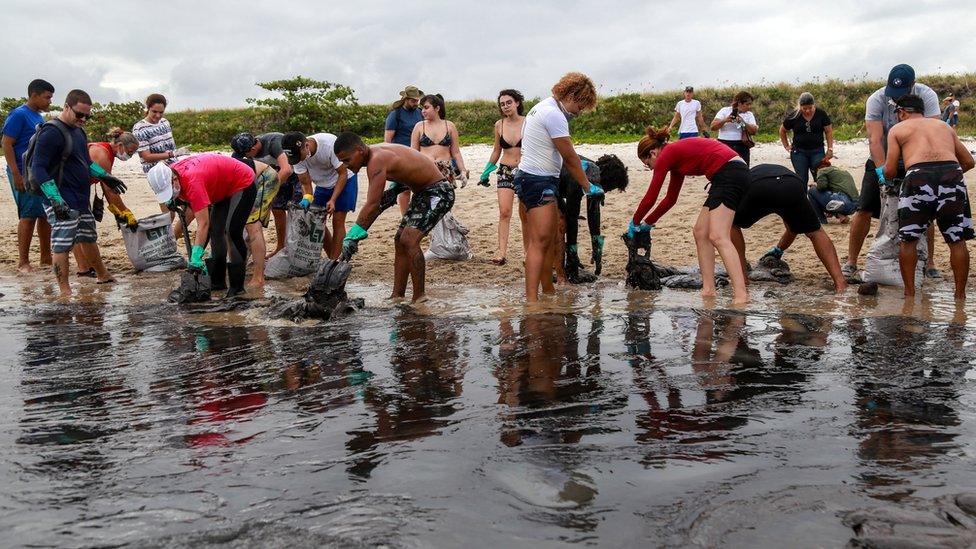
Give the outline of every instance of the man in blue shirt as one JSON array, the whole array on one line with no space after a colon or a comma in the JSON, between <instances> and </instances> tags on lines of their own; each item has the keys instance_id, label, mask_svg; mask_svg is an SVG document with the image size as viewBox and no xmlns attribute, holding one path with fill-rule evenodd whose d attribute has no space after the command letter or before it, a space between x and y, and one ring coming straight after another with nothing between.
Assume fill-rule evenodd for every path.
<instances>
[{"instance_id":1,"label":"man in blue shirt","mask_svg":"<svg viewBox=\"0 0 976 549\"><path fill-rule=\"evenodd\" d=\"M417 107L420 100L425 94L415 86L409 85L400 92L400 99L392 104L385 122L384 142L398 144L411 147L411 134L416 124L422 120L421 110ZM408 209L411 192L405 191L397 198L402 215Z\"/></svg>"},{"instance_id":2,"label":"man in blue shirt","mask_svg":"<svg viewBox=\"0 0 976 549\"><path fill-rule=\"evenodd\" d=\"M68 273L68 254L77 244L89 264L95 269L98 283L115 282L103 264L96 242L95 220L90 209L91 176L99 179L117 193L124 193L126 186L89 158L87 137L82 127L91 116L92 102L90 95L81 90L73 90L66 96L65 105L56 122L62 124L70 137L71 151L58 170L64 148L68 145L62 132L51 125L45 125L38 135L30 167L41 187L45 212L52 229L53 269L63 298L71 295Z\"/></svg>"},{"instance_id":3,"label":"man in blue shirt","mask_svg":"<svg viewBox=\"0 0 976 549\"><path fill-rule=\"evenodd\" d=\"M27 273L32 271L29 258L29 251L34 232L36 228L40 242L40 265L51 265L50 235L51 228L46 219L41 198L26 191L24 183L22 157L27 148L36 126L44 121L42 114L48 110L55 90L53 86L45 80L35 79L28 85L28 98L27 102L9 113L4 123L2 131L2 146L7 165L6 171L18 212L18 272Z\"/></svg>"}]
</instances>

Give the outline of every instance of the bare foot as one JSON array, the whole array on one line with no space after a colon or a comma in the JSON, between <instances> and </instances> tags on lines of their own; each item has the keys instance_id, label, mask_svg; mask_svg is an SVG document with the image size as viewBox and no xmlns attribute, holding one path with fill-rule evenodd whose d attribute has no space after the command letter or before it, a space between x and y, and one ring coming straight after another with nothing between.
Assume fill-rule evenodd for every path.
<instances>
[{"instance_id":1,"label":"bare foot","mask_svg":"<svg viewBox=\"0 0 976 549\"><path fill-rule=\"evenodd\" d=\"M848 285L846 282L847 281L836 284L835 289L835 294L840 295L840 294L844 294L848 289Z\"/></svg>"},{"instance_id":2,"label":"bare foot","mask_svg":"<svg viewBox=\"0 0 976 549\"><path fill-rule=\"evenodd\" d=\"M253 277L246 283L246 287L263 287L266 281L264 277L251 276Z\"/></svg>"},{"instance_id":3,"label":"bare foot","mask_svg":"<svg viewBox=\"0 0 976 549\"><path fill-rule=\"evenodd\" d=\"M34 272L34 268L29 264L20 264L17 269L19 274L30 274Z\"/></svg>"},{"instance_id":4,"label":"bare foot","mask_svg":"<svg viewBox=\"0 0 976 549\"><path fill-rule=\"evenodd\" d=\"M749 297L748 293L741 295L733 295L732 305L746 305L749 301Z\"/></svg>"},{"instance_id":5,"label":"bare foot","mask_svg":"<svg viewBox=\"0 0 976 549\"><path fill-rule=\"evenodd\" d=\"M709 289L707 290L703 288L701 292L701 297L704 298L713 298L717 297L717 293L715 289Z\"/></svg>"},{"instance_id":6,"label":"bare foot","mask_svg":"<svg viewBox=\"0 0 976 549\"><path fill-rule=\"evenodd\" d=\"M421 295L421 296L413 298L411 302L413 304L422 304L428 302L428 298L425 294Z\"/></svg>"}]
</instances>

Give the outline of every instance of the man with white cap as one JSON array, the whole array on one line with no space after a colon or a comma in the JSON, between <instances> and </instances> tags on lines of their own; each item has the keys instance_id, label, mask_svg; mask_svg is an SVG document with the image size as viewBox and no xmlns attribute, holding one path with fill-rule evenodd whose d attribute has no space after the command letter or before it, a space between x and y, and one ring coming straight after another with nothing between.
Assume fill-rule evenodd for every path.
<instances>
[{"instance_id":1,"label":"man with white cap","mask_svg":"<svg viewBox=\"0 0 976 549\"><path fill-rule=\"evenodd\" d=\"M227 297L243 294L247 253L247 247L243 236L246 222L254 203L256 192L254 183L255 173L249 166L231 157L212 153L191 156L168 166L160 161L148 173L149 183L159 203L174 209L186 203L194 213L197 227L188 268L209 272L214 290L227 288ZM205 266L203 259L208 238L212 249L212 257ZM230 260L228 264L228 241Z\"/></svg>"}]
</instances>

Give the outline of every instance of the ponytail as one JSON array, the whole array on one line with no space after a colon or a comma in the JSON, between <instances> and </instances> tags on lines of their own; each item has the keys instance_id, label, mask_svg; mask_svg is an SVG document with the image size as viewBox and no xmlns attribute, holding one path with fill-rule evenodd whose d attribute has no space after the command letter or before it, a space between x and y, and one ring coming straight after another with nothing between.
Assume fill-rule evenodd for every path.
<instances>
[{"instance_id":1,"label":"ponytail","mask_svg":"<svg viewBox=\"0 0 976 549\"><path fill-rule=\"evenodd\" d=\"M654 150L662 147L666 144L670 137L670 132L666 126L656 129L651 126L647 126L645 130L645 136L639 141L637 149L637 155L639 159L644 159Z\"/></svg>"}]
</instances>

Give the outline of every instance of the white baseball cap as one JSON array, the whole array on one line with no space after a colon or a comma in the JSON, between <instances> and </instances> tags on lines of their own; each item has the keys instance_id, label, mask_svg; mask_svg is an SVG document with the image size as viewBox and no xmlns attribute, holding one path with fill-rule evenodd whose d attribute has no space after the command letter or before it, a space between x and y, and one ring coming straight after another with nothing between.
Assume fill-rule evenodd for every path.
<instances>
[{"instance_id":1,"label":"white baseball cap","mask_svg":"<svg viewBox=\"0 0 976 549\"><path fill-rule=\"evenodd\" d=\"M147 175L151 189L155 193L158 203L166 203L170 201L173 196L173 183L172 185L173 171L165 162L157 162L149 171Z\"/></svg>"}]
</instances>

